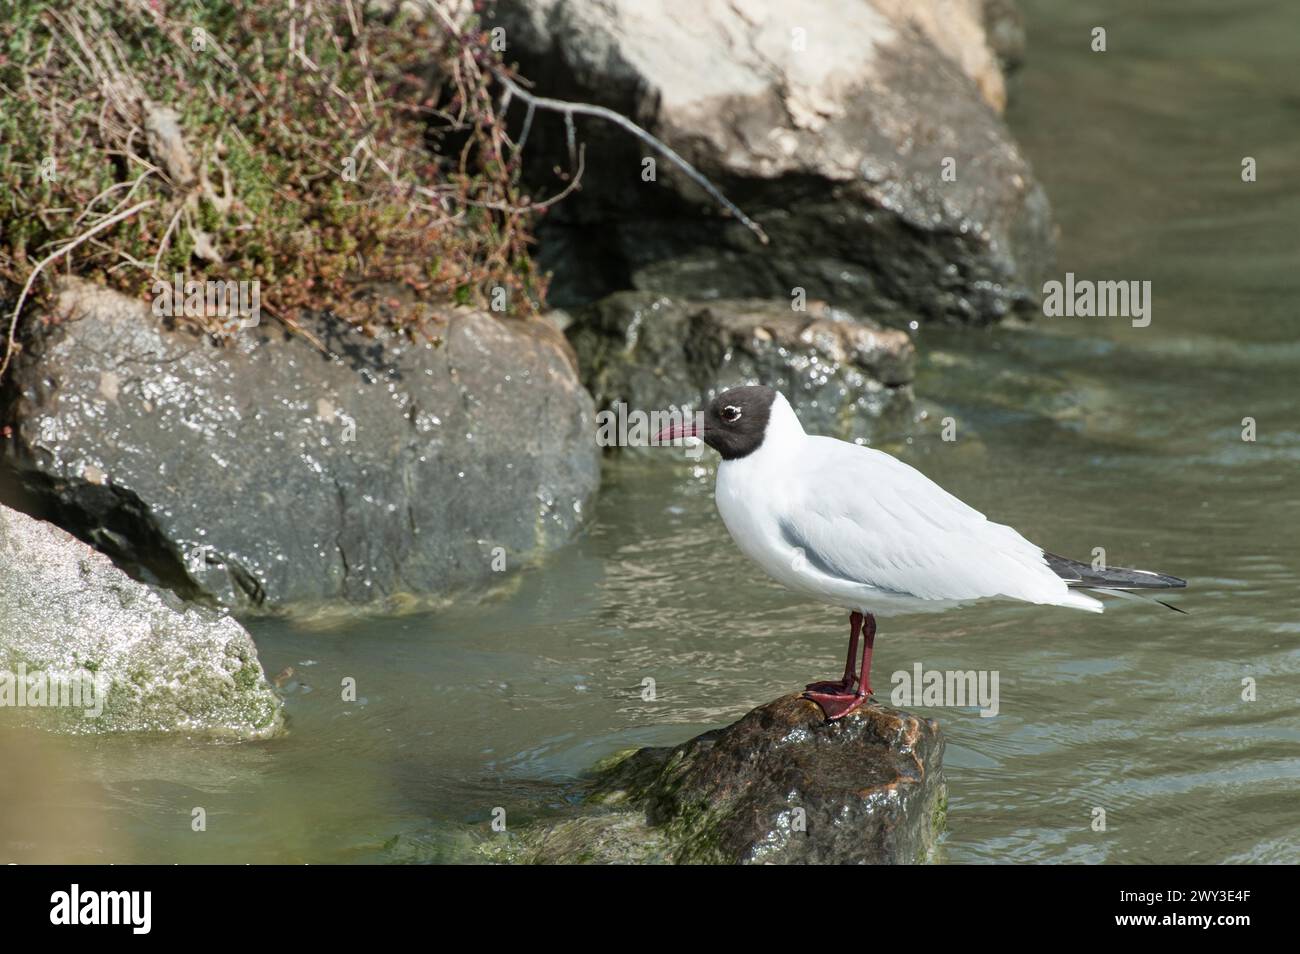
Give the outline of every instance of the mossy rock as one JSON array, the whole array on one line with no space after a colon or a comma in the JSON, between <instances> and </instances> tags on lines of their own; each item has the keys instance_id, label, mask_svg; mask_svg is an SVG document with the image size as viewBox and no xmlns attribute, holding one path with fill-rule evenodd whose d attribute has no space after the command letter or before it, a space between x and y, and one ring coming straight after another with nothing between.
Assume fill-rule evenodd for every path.
<instances>
[{"instance_id":1,"label":"mossy rock","mask_svg":"<svg viewBox=\"0 0 1300 954\"><path fill-rule=\"evenodd\" d=\"M534 827L494 847L494 861L550 863L913 863L928 860L946 823L946 790L942 774L943 740L936 722L871 703L841 721L827 724L818 706L793 694L757 708L727 728L707 732L673 748L648 748L621 754L597 767L580 816Z\"/></svg>"},{"instance_id":2,"label":"mossy rock","mask_svg":"<svg viewBox=\"0 0 1300 954\"><path fill-rule=\"evenodd\" d=\"M263 739L283 729L282 702L267 683L249 633L231 617L203 607L184 605L171 594L131 579L108 559L60 529L0 505L0 672L0 714L6 721L69 734L113 732L174 732L240 739ZM40 697L6 699L18 675L44 690Z\"/></svg>"}]
</instances>

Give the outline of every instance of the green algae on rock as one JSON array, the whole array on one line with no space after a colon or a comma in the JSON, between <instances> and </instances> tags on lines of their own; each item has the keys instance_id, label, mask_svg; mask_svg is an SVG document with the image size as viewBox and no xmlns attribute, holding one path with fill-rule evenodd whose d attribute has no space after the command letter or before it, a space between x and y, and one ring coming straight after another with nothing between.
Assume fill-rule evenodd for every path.
<instances>
[{"instance_id":1,"label":"green algae on rock","mask_svg":"<svg viewBox=\"0 0 1300 954\"><path fill-rule=\"evenodd\" d=\"M282 703L266 682L251 636L232 618L202 607L186 606L170 594L129 578L106 557L57 528L0 505L0 688L1 712L18 723L70 734L105 732L175 732L257 740L275 735L283 726ZM25 683L21 693L9 693L20 677Z\"/></svg>"},{"instance_id":2,"label":"green algae on rock","mask_svg":"<svg viewBox=\"0 0 1300 954\"><path fill-rule=\"evenodd\" d=\"M530 863L733 863L898 864L928 861L945 823L947 801L942 769L943 740L936 722L872 703L834 723L826 723L818 706L793 693L755 709L730 726L702 734L673 748L644 748L598 770L580 816L526 831L513 841L484 849L495 860Z\"/></svg>"}]
</instances>

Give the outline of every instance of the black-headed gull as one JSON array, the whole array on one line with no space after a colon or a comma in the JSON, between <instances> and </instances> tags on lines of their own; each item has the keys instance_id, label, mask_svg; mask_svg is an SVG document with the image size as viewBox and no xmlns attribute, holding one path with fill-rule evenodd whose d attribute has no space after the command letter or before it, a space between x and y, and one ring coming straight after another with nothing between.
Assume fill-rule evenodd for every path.
<instances>
[{"instance_id":1,"label":"black-headed gull","mask_svg":"<svg viewBox=\"0 0 1300 954\"><path fill-rule=\"evenodd\" d=\"M820 704L828 719L838 719L858 708L872 692L869 681L876 615L942 610L981 599L1002 598L1102 613L1103 603L1079 590L1119 594L1185 587L1185 580L1148 571L1094 567L1047 553L1007 526L992 522L910 466L881 451L827 437L807 435L785 397L768 386L747 386L724 391L710 403L701 421L670 424L657 435L656 443L697 436L721 455L714 496L720 515L739 548L776 580L797 591L850 610L850 642L844 675L840 680L810 684L804 696ZM863 642L861 666L855 673L856 649Z\"/></svg>"}]
</instances>

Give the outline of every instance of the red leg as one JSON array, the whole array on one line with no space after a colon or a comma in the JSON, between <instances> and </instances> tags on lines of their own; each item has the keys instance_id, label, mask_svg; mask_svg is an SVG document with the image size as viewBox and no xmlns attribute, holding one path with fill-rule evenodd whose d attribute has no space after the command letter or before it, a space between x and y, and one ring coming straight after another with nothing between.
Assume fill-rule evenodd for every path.
<instances>
[{"instance_id":1,"label":"red leg","mask_svg":"<svg viewBox=\"0 0 1300 954\"><path fill-rule=\"evenodd\" d=\"M848 691L852 690L856 675L855 668L860 631L863 621L862 615L855 611L850 615L851 636L843 678L839 681L825 681L808 684L805 690L812 692L832 693Z\"/></svg>"},{"instance_id":2,"label":"red leg","mask_svg":"<svg viewBox=\"0 0 1300 954\"><path fill-rule=\"evenodd\" d=\"M874 617L867 614L863 631L863 651L859 679L859 694L864 697L872 695L873 691L870 685L870 675L876 628Z\"/></svg>"},{"instance_id":3,"label":"red leg","mask_svg":"<svg viewBox=\"0 0 1300 954\"><path fill-rule=\"evenodd\" d=\"M804 697L818 703L829 722L843 717L863 705L872 692L869 680L876 627L874 617L866 613L862 619L863 651L861 669L855 692L852 678L841 688L828 690L810 689L804 693ZM857 634L855 630L853 644L857 643Z\"/></svg>"}]
</instances>

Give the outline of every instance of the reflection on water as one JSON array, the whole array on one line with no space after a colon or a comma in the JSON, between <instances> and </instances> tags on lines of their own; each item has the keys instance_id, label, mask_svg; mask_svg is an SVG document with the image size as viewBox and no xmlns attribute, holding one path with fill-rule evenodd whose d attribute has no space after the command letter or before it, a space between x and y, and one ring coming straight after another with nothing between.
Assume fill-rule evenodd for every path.
<instances>
[{"instance_id":1,"label":"reflection on water","mask_svg":"<svg viewBox=\"0 0 1300 954\"><path fill-rule=\"evenodd\" d=\"M1296 222L1300 220L1294 51L1300 44L1300 12L1283 2L1122 4L1032 2L1030 55L1009 118L1053 199L1062 228L1060 267L1086 277L1153 281L1154 313L1148 329L1114 319L1059 319L1019 331L922 331L924 420L879 441L967 501L1054 551L1086 559L1100 545L1112 564L1145 566L1190 578L1185 615L1124 603L1102 615L999 604L884 622L875 652L878 691L898 669L986 669L1000 672L1000 715L985 720L974 710L927 710L945 729L951 808L941 861L1300 862L1300 702L1297 461ZM26 859L100 861L311 861L464 859L499 806L514 826L558 809L576 777L601 757L630 746L676 742L840 667L846 624L838 612L795 600L743 562L712 509L712 473L666 451L659 457L611 462L593 525L579 541L483 600L435 614L308 629L267 621L253 627L267 672L295 669L285 684L291 732L277 741L243 745L148 739L13 740L34 752L23 796L12 784L0 795L29 803L24 828L4 827L3 845ZM1088 29L1109 22L1109 53L1088 52ZM1260 182L1240 182L1241 156L1258 158ZM939 441L939 417L958 420L958 442ZM341 702L340 681L357 679L358 702ZM1242 417L1258 421L1258 442L1241 441ZM191 831L193 808L206 810L207 831ZM1246 678L1257 680L1258 701L1241 700ZM1092 831L1093 809L1105 809L1107 831ZM642 701L644 679L655 680L655 701Z\"/></svg>"}]
</instances>

